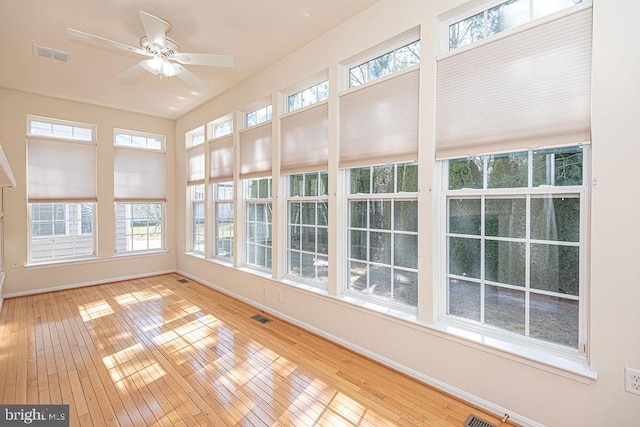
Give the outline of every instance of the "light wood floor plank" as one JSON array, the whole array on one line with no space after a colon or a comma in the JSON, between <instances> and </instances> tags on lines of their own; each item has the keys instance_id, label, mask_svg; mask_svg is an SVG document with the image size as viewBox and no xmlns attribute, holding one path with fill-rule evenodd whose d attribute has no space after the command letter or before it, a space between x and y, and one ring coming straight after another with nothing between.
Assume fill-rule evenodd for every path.
<instances>
[{"instance_id":1,"label":"light wood floor plank","mask_svg":"<svg viewBox=\"0 0 640 427\"><path fill-rule=\"evenodd\" d=\"M195 282L178 283L179 274L159 276L5 300L0 319L0 403L69 404L71 426L232 426L460 426L471 412L499 426L500 420L493 416L277 318L264 325L250 319L258 310Z\"/></svg>"}]
</instances>

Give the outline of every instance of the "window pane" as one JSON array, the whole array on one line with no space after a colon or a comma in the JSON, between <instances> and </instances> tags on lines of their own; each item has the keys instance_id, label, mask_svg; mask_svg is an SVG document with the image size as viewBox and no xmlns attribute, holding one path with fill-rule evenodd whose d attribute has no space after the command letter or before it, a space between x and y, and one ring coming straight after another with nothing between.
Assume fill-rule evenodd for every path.
<instances>
[{"instance_id":1,"label":"window pane","mask_svg":"<svg viewBox=\"0 0 640 427\"><path fill-rule=\"evenodd\" d=\"M417 269L418 258L417 256L418 236L414 235L394 234L394 265L408 268Z\"/></svg>"},{"instance_id":2,"label":"window pane","mask_svg":"<svg viewBox=\"0 0 640 427\"><path fill-rule=\"evenodd\" d=\"M394 186L394 170L393 166L378 166L373 168L373 186L372 193L392 193L395 191Z\"/></svg>"},{"instance_id":3,"label":"window pane","mask_svg":"<svg viewBox=\"0 0 640 427\"><path fill-rule=\"evenodd\" d=\"M370 294L385 298L391 298L391 269L386 267L376 266L370 266L369 273L369 292Z\"/></svg>"},{"instance_id":4,"label":"window pane","mask_svg":"<svg viewBox=\"0 0 640 427\"><path fill-rule=\"evenodd\" d=\"M290 226L289 229L289 237L290 235L289 247L292 249L300 250L302 246L301 245L301 228L298 226Z\"/></svg>"},{"instance_id":5,"label":"window pane","mask_svg":"<svg viewBox=\"0 0 640 427\"><path fill-rule=\"evenodd\" d=\"M531 288L538 289L564 294L579 295L579 247L540 244L531 244Z\"/></svg>"},{"instance_id":6,"label":"window pane","mask_svg":"<svg viewBox=\"0 0 640 427\"><path fill-rule=\"evenodd\" d=\"M316 225L316 206L315 202L306 202L301 204L302 209L301 212L302 213L301 218L301 223L303 224Z\"/></svg>"},{"instance_id":7,"label":"window pane","mask_svg":"<svg viewBox=\"0 0 640 427\"><path fill-rule=\"evenodd\" d=\"M525 277L526 243L485 240L485 279L495 282L519 286L525 286Z\"/></svg>"},{"instance_id":8,"label":"window pane","mask_svg":"<svg viewBox=\"0 0 640 427\"><path fill-rule=\"evenodd\" d=\"M370 61L371 79L379 78L392 73L393 71L393 53L388 54L384 55Z\"/></svg>"},{"instance_id":9,"label":"window pane","mask_svg":"<svg viewBox=\"0 0 640 427\"><path fill-rule=\"evenodd\" d=\"M301 274L301 256L300 252L294 251L288 251L288 268L289 272L299 275Z\"/></svg>"},{"instance_id":10,"label":"window pane","mask_svg":"<svg viewBox=\"0 0 640 427\"><path fill-rule=\"evenodd\" d=\"M462 188L473 189L479 189L483 188L483 163L480 157L469 159L449 160L449 174L448 179L449 183L448 188L451 190L464 189Z\"/></svg>"},{"instance_id":11,"label":"window pane","mask_svg":"<svg viewBox=\"0 0 640 427\"><path fill-rule=\"evenodd\" d=\"M397 177L398 185L397 192L418 192L418 168L417 164L403 164L397 166Z\"/></svg>"},{"instance_id":12,"label":"window pane","mask_svg":"<svg viewBox=\"0 0 640 427\"><path fill-rule=\"evenodd\" d=\"M288 97L289 105L289 111L291 112L301 108L302 106L302 95L299 91L298 93L292 95Z\"/></svg>"},{"instance_id":13,"label":"window pane","mask_svg":"<svg viewBox=\"0 0 640 427\"><path fill-rule=\"evenodd\" d=\"M477 321L481 321L481 289L480 284L451 278L448 281L448 314L457 316Z\"/></svg>"},{"instance_id":14,"label":"window pane","mask_svg":"<svg viewBox=\"0 0 640 427\"><path fill-rule=\"evenodd\" d=\"M362 291L366 292L368 289L368 271L367 264L363 263L350 261L349 264L349 284L351 289L358 291Z\"/></svg>"},{"instance_id":15,"label":"window pane","mask_svg":"<svg viewBox=\"0 0 640 427\"><path fill-rule=\"evenodd\" d=\"M395 51L395 62L396 70L404 69L416 64L420 63L420 43L419 41L406 46L401 48Z\"/></svg>"},{"instance_id":16,"label":"window pane","mask_svg":"<svg viewBox=\"0 0 640 427\"><path fill-rule=\"evenodd\" d=\"M353 230L350 232L349 253L349 257L353 259L361 260L365 261L368 259L367 248L367 231L359 231Z\"/></svg>"},{"instance_id":17,"label":"window pane","mask_svg":"<svg viewBox=\"0 0 640 427\"><path fill-rule=\"evenodd\" d=\"M449 274L475 278L480 278L481 244L479 239L471 239L465 238L449 237L448 241L449 251Z\"/></svg>"},{"instance_id":18,"label":"window pane","mask_svg":"<svg viewBox=\"0 0 640 427\"><path fill-rule=\"evenodd\" d=\"M303 251L312 252L316 252L316 242L315 227L301 227L301 231L302 249Z\"/></svg>"},{"instance_id":19,"label":"window pane","mask_svg":"<svg viewBox=\"0 0 640 427\"><path fill-rule=\"evenodd\" d=\"M474 42L483 38L484 32L484 12L480 13L449 26L449 46L451 50Z\"/></svg>"},{"instance_id":20,"label":"window pane","mask_svg":"<svg viewBox=\"0 0 640 427\"><path fill-rule=\"evenodd\" d=\"M317 252L323 254L328 254L328 230L329 229L320 227L316 229L317 235Z\"/></svg>"},{"instance_id":21,"label":"window pane","mask_svg":"<svg viewBox=\"0 0 640 427\"><path fill-rule=\"evenodd\" d=\"M417 232L417 210L418 202L414 200L410 201L394 201L394 230L401 231Z\"/></svg>"},{"instance_id":22,"label":"window pane","mask_svg":"<svg viewBox=\"0 0 640 427\"><path fill-rule=\"evenodd\" d=\"M487 12L487 34L491 35L527 22L529 21L529 0L510 0L506 2L489 9Z\"/></svg>"},{"instance_id":23,"label":"window pane","mask_svg":"<svg viewBox=\"0 0 640 427\"><path fill-rule=\"evenodd\" d=\"M289 218L288 220L290 224L300 224L300 203L293 202L289 202Z\"/></svg>"},{"instance_id":24,"label":"window pane","mask_svg":"<svg viewBox=\"0 0 640 427\"><path fill-rule=\"evenodd\" d=\"M368 62L355 67L350 69L349 74L350 87L355 87L365 83L370 80L369 75L369 66Z\"/></svg>"},{"instance_id":25,"label":"window pane","mask_svg":"<svg viewBox=\"0 0 640 427\"><path fill-rule=\"evenodd\" d=\"M451 198L449 201L449 233L459 234L480 235L481 229L481 199L463 198L458 199Z\"/></svg>"},{"instance_id":26,"label":"window pane","mask_svg":"<svg viewBox=\"0 0 640 427\"><path fill-rule=\"evenodd\" d=\"M489 156L487 169L488 181L488 188L507 188L528 187L528 154L524 152L522 153L514 153Z\"/></svg>"},{"instance_id":27,"label":"window pane","mask_svg":"<svg viewBox=\"0 0 640 427\"><path fill-rule=\"evenodd\" d=\"M522 291L491 286L485 286L485 323L494 326L521 334L525 334L525 293Z\"/></svg>"},{"instance_id":28,"label":"window pane","mask_svg":"<svg viewBox=\"0 0 640 427\"><path fill-rule=\"evenodd\" d=\"M369 204L369 227L373 229L380 229L391 230L391 200L371 200Z\"/></svg>"},{"instance_id":29,"label":"window pane","mask_svg":"<svg viewBox=\"0 0 640 427\"><path fill-rule=\"evenodd\" d=\"M533 186L551 185L552 186L561 186L582 185L583 179L583 150L579 147L537 151L533 153Z\"/></svg>"},{"instance_id":30,"label":"window pane","mask_svg":"<svg viewBox=\"0 0 640 427\"><path fill-rule=\"evenodd\" d=\"M489 236L519 238L524 238L526 231L526 198L487 198L485 201L485 234Z\"/></svg>"},{"instance_id":31,"label":"window pane","mask_svg":"<svg viewBox=\"0 0 640 427\"><path fill-rule=\"evenodd\" d=\"M573 5L582 3L582 0L536 0L533 4L533 15L534 19L545 16L563 9L573 6Z\"/></svg>"},{"instance_id":32,"label":"window pane","mask_svg":"<svg viewBox=\"0 0 640 427\"><path fill-rule=\"evenodd\" d=\"M367 228L368 226L367 218L368 210L368 205L367 201L350 201L350 222L349 226L355 228Z\"/></svg>"},{"instance_id":33,"label":"window pane","mask_svg":"<svg viewBox=\"0 0 640 427\"><path fill-rule=\"evenodd\" d=\"M359 168L355 169L351 169L351 189L350 194L369 194L371 190L370 189L370 185L371 173L370 168Z\"/></svg>"},{"instance_id":34,"label":"window pane","mask_svg":"<svg viewBox=\"0 0 640 427\"><path fill-rule=\"evenodd\" d=\"M402 303L413 306L417 306L418 290L418 273L401 270L395 270L393 283L394 291L393 299Z\"/></svg>"},{"instance_id":35,"label":"window pane","mask_svg":"<svg viewBox=\"0 0 640 427\"><path fill-rule=\"evenodd\" d=\"M543 295L531 294L530 311L530 336L536 338L568 346L574 348L578 347L579 308L578 301Z\"/></svg>"},{"instance_id":36,"label":"window pane","mask_svg":"<svg viewBox=\"0 0 640 427\"><path fill-rule=\"evenodd\" d=\"M305 193L304 195L309 197L318 196L319 184L319 173L307 173L304 178L305 184Z\"/></svg>"},{"instance_id":37,"label":"window pane","mask_svg":"<svg viewBox=\"0 0 640 427\"><path fill-rule=\"evenodd\" d=\"M318 210L317 215L318 225L324 225L324 226L328 225L328 203L326 202L318 202L318 206L317 204Z\"/></svg>"},{"instance_id":38,"label":"window pane","mask_svg":"<svg viewBox=\"0 0 640 427\"><path fill-rule=\"evenodd\" d=\"M381 232L370 232L370 243L369 259L371 262L375 262L387 264L391 264L391 233Z\"/></svg>"},{"instance_id":39,"label":"window pane","mask_svg":"<svg viewBox=\"0 0 640 427\"><path fill-rule=\"evenodd\" d=\"M580 201L578 197L572 197L556 196L548 197L531 197L531 238L537 240L545 240L575 242L579 242L580 224Z\"/></svg>"}]
</instances>

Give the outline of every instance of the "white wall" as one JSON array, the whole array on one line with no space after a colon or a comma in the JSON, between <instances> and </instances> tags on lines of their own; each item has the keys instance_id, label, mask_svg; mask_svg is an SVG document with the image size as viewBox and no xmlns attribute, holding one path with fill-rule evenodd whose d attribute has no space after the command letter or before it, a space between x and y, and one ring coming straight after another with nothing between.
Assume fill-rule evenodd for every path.
<instances>
[{"instance_id":1,"label":"white wall","mask_svg":"<svg viewBox=\"0 0 640 427\"><path fill-rule=\"evenodd\" d=\"M590 350L591 368L599 373L597 380L587 384L495 355L487 351L448 339L421 326L408 324L350 306L335 299L303 291L269 279L185 255L186 225L184 132L269 96L327 68L335 79L338 63L415 26L421 25L423 49L421 69L421 135L420 148L421 188L432 187L435 67L439 30L437 16L458 5L462 1L383 0L372 8L333 30L234 88L179 119L176 124L177 268L282 315L309 326L407 369L420 376L434 379L545 425L563 426L636 425L640 415L640 397L624 392L624 366L640 367L640 288L634 268L637 263L635 245L640 239L640 229L637 225L640 199L633 190L640 156L639 134L634 127L640 116L640 45L635 29L640 6L635 0L594 0L593 126L592 175L599 183L593 189L591 212L591 235ZM433 232L431 196L424 191L420 195L420 249L421 307L432 307L432 266L439 256L431 251ZM434 320L428 308L420 317L425 320ZM278 291L284 293L283 303L275 301Z\"/></svg>"},{"instance_id":2,"label":"white wall","mask_svg":"<svg viewBox=\"0 0 640 427\"><path fill-rule=\"evenodd\" d=\"M43 291L48 289L80 284L96 283L121 278L175 270L174 174L175 154L174 136L175 121L106 108L8 90L0 88L0 140L18 183L17 187L4 189L5 222L5 255L6 277L3 291L5 296ZM26 268L28 232L26 194L26 115L34 115L97 125L98 191L97 226L97 248L100 262L96 262L42 266L35 268ZM114 257L115 225L113 198L113 127L165 135L167 144L167 247L170 251L163 254L126 257ZM13 267L14 260L19 267Z\"/></svg>"}]
</instances>

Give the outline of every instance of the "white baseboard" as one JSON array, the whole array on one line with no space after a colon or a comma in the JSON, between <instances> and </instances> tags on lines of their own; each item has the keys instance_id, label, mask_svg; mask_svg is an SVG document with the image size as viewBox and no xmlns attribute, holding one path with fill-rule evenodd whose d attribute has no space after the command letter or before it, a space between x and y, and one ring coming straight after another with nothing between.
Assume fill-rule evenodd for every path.
<instances>
[{"instance_id":1,"label":"white baseboard","mask_svg":"<svg viewBox=\"0 0 640 427\"><path fill-rule=\"evenodd\" d=\"M224 294L239 300L311 332L382 364L392 369L400 372L441 391L498 416L509 413L509 420L525 427L544 427L543 425L528 418L512 412L512 411L438 380L371 351L299 320L243 296L230 291L201 278L181 270L176 270L177 273L207 286Z\"/></svg>"},{"instance_id":2,"label":"white baseboard","mask_svg":"<svg viewBox=\"0 0 640 427\"><path fill-rule=\"evenodd\" d=\"M164 271L150 272L141 274L111 278L94 281L84 282L65 285L28 291L11 293L4 295L4 298L10 298L40 294L49 292L65 290L78 288L115 282L135 279L160 275L173 273L177 272L174 270L168 270Z\"/></svg>"}]
</instances>

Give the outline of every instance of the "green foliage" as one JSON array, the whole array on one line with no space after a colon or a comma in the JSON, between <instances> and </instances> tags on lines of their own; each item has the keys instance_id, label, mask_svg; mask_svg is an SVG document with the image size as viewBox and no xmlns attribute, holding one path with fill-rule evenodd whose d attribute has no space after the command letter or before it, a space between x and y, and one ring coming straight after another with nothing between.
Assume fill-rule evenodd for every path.
<instances>
[{"instance_id":1,"label":"green foliage","mask_svg":"<svg viewBox=\"0 0 640 427\"><path fill-rule=\"evenodd\" d=\"M452 190L467 188L474 189L479 189L483 187L483 177L482 158L473 158L471 159L462 159L449 161L449 189Z\"/></svg>"}]
</instances>

